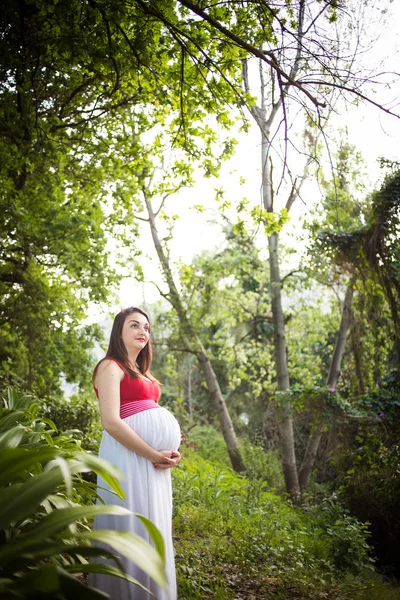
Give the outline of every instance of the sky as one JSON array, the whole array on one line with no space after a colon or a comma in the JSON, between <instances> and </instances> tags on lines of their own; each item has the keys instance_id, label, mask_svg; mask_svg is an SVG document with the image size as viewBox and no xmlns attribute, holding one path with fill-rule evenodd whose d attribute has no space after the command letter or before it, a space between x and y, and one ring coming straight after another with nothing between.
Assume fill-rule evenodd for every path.
<instances>
[{"instance_id":1,"label":"sky","mask_svg":"<svg viewBox=\"0 0 400 600\"><path fill-rule=\"evenodd\" d=\"M259 130L253 125L249 133L236 136L239 142L235 156L223 167L218 180L198 177L195 186L179 193L170 204L171 212L180 212L170 247L172 259L189 262L194 255L205 249L211 249L217 246L221 239L220 228L210 222L217 216L217 206L214 199L214 187L223 187L227 198L235 200L245 197L249 199L252 205L260 205L260 189L261 167ZM367 186L377 187L382 176L377 159L383 157L400 161L400 120L385 114L377 108L364 103L358 106L342 104L331 120L331 135L347 129L348 139L362 154L367 168ZM157 289L150 281L155 281L160 287L164 288L147 224L143 223L139 243L143 253L141 263L145 272L146 284L138 283L133 275L126 278L121 278L120 286L111 304L106 307L92 307L88 320L98 322L126 306L150 304L160 298ZM389 2L385 26L376 30L373 26L366 32L372 39L372 51L365 54L364 60L373 69L396 72L400 57L400 2ZM400 75L393 84L375 84L370 93L371 97L378 102L385 103L400 114L400 91ZM302 193L308 199L306 204L298 201L288 231L296 227L314 201L318 200L319 188L311 177ZM209 210L201 214L191 208L197 204L202 204ZM127 271L132 273L132 267L127 260ZM247 180L245 185L239 185L240 178ZM284 189L280 197L284 200Z\"/></svg>"}]
</instances>

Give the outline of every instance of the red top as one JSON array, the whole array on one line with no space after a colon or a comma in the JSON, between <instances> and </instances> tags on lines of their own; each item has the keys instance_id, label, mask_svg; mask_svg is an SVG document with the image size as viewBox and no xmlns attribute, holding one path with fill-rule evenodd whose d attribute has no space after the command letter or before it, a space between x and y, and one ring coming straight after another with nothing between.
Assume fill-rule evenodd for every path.
<instances>
[{"instance_id":1,"label":"red top","mask_svg":"<svg viewBox=\"0 0 400 600\"><path fill-rule=\"evenodd\" d=\"M125 372L124 376L120 384L120 417L124 418L152 408L159 408L158 402L160 395L160 389L158 383L142 377L135 379ZM123 369L122 365L116 359L110 358L109 360L113 360ZM98 390L94 387L97 396L98 398Z\"/></svg>"}]
</instances>

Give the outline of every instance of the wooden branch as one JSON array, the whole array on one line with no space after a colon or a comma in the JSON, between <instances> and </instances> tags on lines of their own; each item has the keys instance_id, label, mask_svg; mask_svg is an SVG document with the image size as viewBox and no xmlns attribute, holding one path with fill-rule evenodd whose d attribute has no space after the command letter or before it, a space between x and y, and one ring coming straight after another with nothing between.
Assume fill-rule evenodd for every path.
<instances>
[{"instance_id":1,"label":"wooden branch","mask_svg":"<svg viewBox=\"0 0 400 600\"><path fill-rule=\"evenodd\" d=\"M26 283L25 279L22 273L16 272L12 272L14 273L4 273L0 274L0 281L4 283L9 283L13 284L17 283L22 285L22 284Z\"/></svg>"},{"instance_id":2,"label":"wooden branch","mask_svg":"<svg viewBox=\"0 0 400 600\"><path fill-rule=\"evenodd\" d=\"M312 103L317 108L326 108L327 102L322 102L308 90L305 86L311 85L332 87L337 89L354 95L367 102L386 113L394 117L400 118L400 114L397 114L360 92L356 88L352 88L340 82L330 82L323 80L309 80L305 81L297 80L280 68L272 51L263 51L246 42L210 16L202 9L188 0L178 0L178 2L199 16L231 40L237 45L245 50L250 54L259 58L273 68L276 73L280 75L286 86L293 86L302 92ZM309 30L309 27L305 33L302 29L303 25L299 23L302 39ZM310 27L320 15L323 11L314 20ZM304 4L302 0L303 9L304 11Z\"/></svg>"},{"instance_id":3,"label":"wooden branch","mask_svg":"<svg viewBox=\"0 0 400 600\"><path fill-rule=\"evenodd\" d=\"M297 197L300 197L300 192L303 185L306 180L307 176L307 170L313 159L314 158L310 155L307 160L303 173L300 180L300 184L296 185L297 181L297 178L294 180L290 194L286 203L285 208L289 211ZM306 203L300 198L304 204Z\"/></svg>"},{"instance_id":4,"label":"wooden branch","mask_svg":"<svg viewBox=\"0 0 400 600\"><path fill-rule=\"evenodd\" d=\"M161 291L160 287L154 281L150 281L148 282L155 286L162 297L168 300L169 300L169 293L165 293Z\"/></svg>"},{"instance_id":5,"label":"wooden branch","mask_svg":"<svg viewBox=\"0 0 400 600\"><path fill-rule=\"evenodd\" d=\"M116 78L112 91L109 93L112 95L119 89L120 85L120 73L119 69L118 64L113 54L112 47L112 36L109 22L105 15L103 10L98 7L102 16L102 18L106 28L108 43L110 54L110 59L114 67Z\"/></svg>"},{"instance_id":6,"label":"wooden branch","mask_svg":"<svg viewBox=\"0 0 400 600\"><path fill-rule=\"evenodd\" d=\"M259 58L268 64L289 84L300 89L303 94L309 98L309 99L315 106L326 107L326 102L321 102L314 96L300 83L293 79L279 67L272 52L268 51L262 51L241 39L241 38L222 25L215 19L211 17L203 10L188 0L178 0L178 2L196 14L230 39L236 44L251 54Z\"/></svg>"},{"instance_id":7,"label":"wooden branch","mask_svg":"<svg viewBox=\"0 0 400 600\"><path fill-rule=\"evenodd\" d=\"M176 25L166 18L165 16L156 5L152 5L142 0L136 0L146 14L150 14L160 20L170 31L172 35L179 45L184 46L185 50L192 58L195 63L199 62L196 56L190 53L188 47L184 45L182 38L185 38L193 44L204 58L205 62L212 66L225 82L233 91L235 96L240 100L243 100L237 89L227 77L214 60L206 53L201 45L190 35L184 30L179 29ZM210 83L199 68L199 73L204 80L208 88L211 90Z\"/></svg>"},{"instance_id":8,"label":"wooden branch","mask_svg":"<svg viewBox=\"0 0 400 600\"><path fill-rule=\"evenodd\" d=\"M281 286L283 286L284 281L288 278L295 274L296 273L301 273L304 271L301 269L294 269L286 274L286 275L281 278Z\"/></svg>"},{"instance_id":9,"label":"wooden branch","mask_svg":"<svg viewBox=\"0 0 400 600\"><path fill-rule=\"evenodd\" d=\"M350 93L365 101L386 113L390 115L400 119L400 115L393 112L389 109L384 108L384 106L374 101L365 95L354 88L351 88L345 85L338 83L321 80L322 81L314 80L307 80L306 83L310 85L321 85L335 88L341 91Z\"/></svg>"},{"instance_id":10,"label":"wooden branch","mask_svg":"<svg viewBox=\"0 0 400 600\"><path fill-rule=\"evenodd\" d=\"M178 191L184 186L180 184L171 190L165 193L163 197L162 198L159 208L154 212L154 217L156 218L162 209L167 199L171 196L178 192Z\"/></svg>"}]
</instances>

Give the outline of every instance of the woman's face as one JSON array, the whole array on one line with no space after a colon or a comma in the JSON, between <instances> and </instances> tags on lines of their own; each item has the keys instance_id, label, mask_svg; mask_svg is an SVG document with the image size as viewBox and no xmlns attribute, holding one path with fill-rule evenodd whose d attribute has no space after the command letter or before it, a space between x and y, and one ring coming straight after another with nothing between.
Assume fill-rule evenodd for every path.
<instances>
[{"instance_id":1,"label":"woman's face","mask_svg":"<svg viewBox=\"0 0 400 600\"><path fill-rule=\"evenodd\" d=\"M145 347L149 340L150 336L150 328L149 323L146 317L140 313L134 312L126 317L124 323L121 336L127 350L128 351L135 351L138 353Z\"/></svg>"}]
</instances>

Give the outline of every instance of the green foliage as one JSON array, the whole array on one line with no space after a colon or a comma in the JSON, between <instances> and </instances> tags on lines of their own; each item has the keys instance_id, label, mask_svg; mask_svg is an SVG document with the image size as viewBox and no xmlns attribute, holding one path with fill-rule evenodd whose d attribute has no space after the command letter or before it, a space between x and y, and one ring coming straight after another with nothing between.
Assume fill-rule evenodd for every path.
<instances>
[{"instance_id":1,"label":"green foliage","mask_svg":"<svg viewBox=\"0 0 400 600\"><path fill-rule=\"evenodd\" d=\"M71 432L75 440L80 439L84 450L97 451L100 441L102 430L98 405L93 393L73 395L67 398L61 397L52 397L52 398L40 403L39 410L41 416L54 422L57 428L65 433Z\"/></svg>"},{"instance_id":2,"label":"green foliage","mask_svg":"<svg viewBox=\"0 0 400 600\"><path fill-rule=\"evenodd\" d=\"M256 480L262 482L266 489L285 495L285 485L283 476L280 456L278 450L270 450L266 451L258 445L251 443L249 439L245 438L240 440L240 445L242 449L246 467L246 476L251 480Z\"/></svg>"},{"instance_id":3,"label":"green foliage","mask_svg":"<svg viewBox=\"0 0 400 600\"><path fill-rule=\"evenodd\" d=\"M265 598L295 597L304 598L323 598L323 592L334 598L352 597L341 595L337 587L348 573L352 582L354 576L365 572L366 566L371 564L367 542L367 528L344 512L334 499L302 508L296 508L265 489L265 481L240 477L221 464L201 457L204 446L198 450L184 449L184 457L180 467L174 474L175 515L174 520L179 588L180 596L188 600L211 598L226 600L244 593L256 593ZM211 434L204 437L205 446L211 439Z\"/></svg>"},{"instance_id":4,"label":"green foliage","mask_svg":"<svg viewBox=\"0 0 400 600\"><path fill-rule=\"evenodd\" d=\"M105 573L127 578L122 569L117 556L122 554L138 564L161 585L165 584L163 542L159 533L147 519L140 516L154 543L155 549L137 536L126 532L90 531L88 520L97 514L127 515L129 511L121 506L93 505L94 486L84 479L84 474L93 471L105 479L120 498L123 494L118 482L119 472L110 464L82 450L79 443L66 433L61 433L52 421L38 419L38 405L29 397L19 395L10 388L0 412L0 485L2 489L0 499L0 591L2 598L46 598L50 599L103 598L103 594L93 588L88 588L73 575L91 572ZM113 558L115 567L95 562L97 557ZM109 550L102 549L97 543L107 544Z\"/></svg>"},{"instance_id":5,"label":"green foliage","mask_svg":"<svg viewBox=\"0 0 400 600\"><path fill-rule=\"evenodd\" d=\"M332 418L335 413L341 415L346 414L351 414L360 415L359 411L351 405L349 401L339 393L336 389L318 385L310 387L298 385L295 385L284 391L276 391L274 395L275 399L279 406L293 405L296 410L301 413L306 409L309 413L314 411L318 414L328 423Z\"/></svg>"},{"instance_id":6,"label":"green foliage","mask_svg":"<svg viewBox=\"0 0 400 600\"><path fill-rule=\"evenodd\" d=\"M289 214L286 208L281 209L279 213L273 212L269 212L265 210L258 207L254 207L251 211L251 215L254 220L256 224L263 223L266 235L269 236L274 232L279 233L284 225L289 221Z\"/></svg>"},{"instance_id":7,"label":"green foliage","mask_svg":"<svg viewBox=\"0 0 400 600\"><path fill-rule=\"evenodd\" d=\"M189 439L191 443L195 445L197 451L200 456L214 465L221 467L229 468L230 462L225 443L221 435L214 427L208 426L197 426L190 429Z\"/></svg>"},{"instance_id":8,"label":"green foliage","mask_svg":"<svg viewBox=\"0 0 400 600\"><path fill-rule=\"evenodd\" d=\"M388 573L398 575L400 568L399 558L400 552L399 542L400 538L400 482L399 478L400 466L400 431L399 427L400 397L398 390L383 389L359 398L357 407L364 419L355 423L350 423L342 433L339 447L334 454L334 463L338 472L337 483L341 494L353 514L362 520L370 522L372 540L381 565Z\"/></svg>"},{"instance_id":9,"label":"green foliage","mask_svg":"<svg viewBox=\"0 0 400 600\"><path fill-rule=\"evenodd\" d=\"M280 459L276 451L271 451L265 452L261 447L254 444L247 438L240 438L239 443L244 458L246 470L246 475L249 479L262 482L266 489L284 492L284 484ZM196 454L213 466L217 469L225 469L231 466L226 446L221 434L214 427L208 426L197 426L191 428L187 439L196 450Z\"/></svg>"},{"instance_id":10,"label":"green foliage","mask_svg":"<svg viewBox=\"0 0 400 600\"><path fill-rule=\"evenodd\" d=\"M58 393L60 373L64 373L68 380L80 382L86 376L75 366L88 364L87 351L99 333L79 326L90 301L105 301L116 281L106 245L106 232L114 237L113 260L118 259L124 246L129 247L130 258L137 253L127 235L138 232L131 208L139 189L135 173L144 179L154 165L165 162L165 149L172 145L201 162L207 175L217 174L220 162L233 154L236 141L230 138L222 140L218 151L211 150L218 137L206 118L214 114L220 131L232 126L231 104L241 104L241 68L246 52L202 19L193 19L190 12L177 3L165 1L153 4L99 1L86 3L34 0L27 5L10 0L4 3L0 18L0 116L2 124L0 139L1 167L0 227L4 235L0 266L0 373L6 384L17 383L42 395ZM262 13L251 5L210 10L217 20L257 46L272 36L273 13ZM175 156L169 175L187 186L192 182L193 167L182 156ZM177 186L170 184L157 187L162 196ZM148 143L141 139L154 132L150 153Z\"/></svg>"},{"instance_id":11,"label":"green foliage","mask_svg":"<svg viewBox=\"0 0 400 600\"><path fill-rule=\"evenodd\" d=\"M351 516L338 504L337 499L329 498L315 505L313 512L320 532L324 533L329 541L331 554L335 570L339 572L347 572L360 573L367 568L372 568L374 561L370 555L371 550L367 542L369 535L369 529L368 525L358 521L356 518Z\"/></svg>"}]
</instances>

